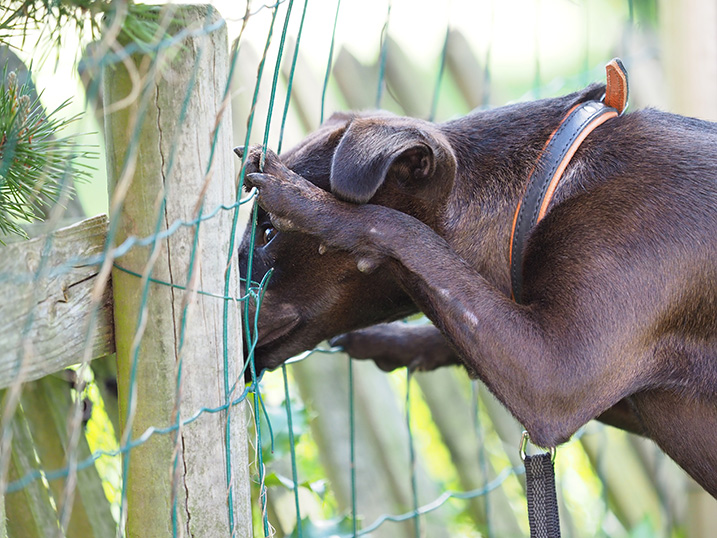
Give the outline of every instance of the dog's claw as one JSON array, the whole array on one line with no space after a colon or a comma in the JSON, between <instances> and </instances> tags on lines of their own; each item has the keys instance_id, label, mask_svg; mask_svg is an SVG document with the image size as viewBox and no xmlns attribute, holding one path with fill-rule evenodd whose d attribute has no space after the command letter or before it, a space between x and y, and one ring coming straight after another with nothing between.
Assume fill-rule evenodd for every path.
<instances>
[{"instance_id":1,"label":"dog's claw","mask_svg":"<svg viewBox=\"0 0 717 538\"><path fill-rule=\"evenodd\" d=\"M245 178L246 182L252 186L260 187L266 183L266 174L261 173L257 172L246 174Z\"/></svg>"},{"instance_id":2,"label":"dog's claw","mask_svg":"<svg viewBox=\"0 0 717 538\"><path fill-rule=\"evenodd\" d=\"M320 244L318 250L319 254L322 255L326 253L327 252L327 248L326 245L322 244Z\"/></svg>"}]
</instances>

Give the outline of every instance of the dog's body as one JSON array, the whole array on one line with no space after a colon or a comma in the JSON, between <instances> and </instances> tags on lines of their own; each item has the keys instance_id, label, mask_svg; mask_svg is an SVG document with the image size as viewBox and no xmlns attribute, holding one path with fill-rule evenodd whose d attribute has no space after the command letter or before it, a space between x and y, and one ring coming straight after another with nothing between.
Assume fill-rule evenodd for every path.
<instances>
[{"instance_id":1,"label":"dog's body","mask_svg":"<svg viewBox=\"0 0 717 538\"><path fill-rule=\"evenodd\" d=\"M587 138L566 171L545 218L531 232L524 255L523 305L511 301L508 253L513 216L540 151L566 112L576 103L599 98L604 88L595 86L570 96L482 111L441 125L384 114L337 115L280 160L269 152L262 174L257 173L260 150L255 147L248 156L247 181L260 192L259 237L253 253L253 281L274 267L259 314L259 340L255 358L258 369L271 368L324 339L347 333L335 340L357 358L373 358L384 370L406 365L423 370L460 362L473 377L480 377L526 428L537 445L554 446L564 441L593 417L652 438L713 495L717 497L717 125L651 110L640 111L609 120ZM400 323L374 326L421 310L436 326L416 327ZM246 270L249 241L246 237L240 253L241 270Z\"/></svg>"}]
</instances>

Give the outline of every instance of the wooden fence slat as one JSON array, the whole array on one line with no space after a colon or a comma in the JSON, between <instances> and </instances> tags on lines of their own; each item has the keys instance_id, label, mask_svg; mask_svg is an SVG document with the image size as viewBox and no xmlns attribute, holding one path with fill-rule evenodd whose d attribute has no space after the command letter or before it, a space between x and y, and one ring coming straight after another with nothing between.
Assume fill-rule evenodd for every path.
<instances>
[{"instance_id":1,"label":"wooden fence slat","mask_svg":"<svg viewBox=\"0 0 717 538\"><path fill-rule=\"evenodd\" d=\"M452 74L456 84L469 109L488 104L486 101L488 88L486 88L485 73L484 68L476 57L466 37L458 30L451 30L448 39L446 58L446 68Z\"/></svg>"},{"instance_id":2,"label":"wooden fence slat","mask_svg":"<svg viewBox=\"0 0 717 538\"><path fill-rule=\"evenodd\" d=\"M357 510L364 526L372 523L378 515L403 513L412 510L408 440L405 420L387 376L370 361L354 361L353 368L356 434L355 438ZM343 354L327 356L315 356L292 366L292 373L303 399L313 416L309 426L318 446L321 460L342 511L351 511L349 406L347 356ZM416 468L420 504L434 500L440 493L434 483L427 477L419 454L416 455ZM408 538L415 535L411 521L398 524L384 524L370 534L375 537ZM434 513L422 517L421 527L426 536L446 538L447 532L439 514Z\"/></svg>"},{"instance_id":3,"label":"wooden fence slat","mask_svg":"<svg viewBox=\"0 0 717 538\"><path fill-rule=\"evenodd\" d=\"M607 426L597 435L585 434L579 439L598 474L604 477L604 484L607 489L609 506L627 528L635 528L648 516L655 529L661 528L663 521L662 507L653 483L634 448L628 442L628 433ZM610 454L619 454L619 457L610 457Z\"/></svg>"},{"instance_id":4,"label":"wooden fence slat","mask_svg":"<svg viewBox=\"0 0 717 538\"><path fill-rule=\"evenodd\" d=\"M491 463L487 462L487 474L481 469L479 452L482 448L475 430L473 412L474 405L464 392L468 381L466 373L456 368L443 368L433 372L417 373L415 376L425 400L431 412L431 416L450 454L462 486L467 491L482 487L497 476ZM488 535L488 528L497 536L519 536L521 530L503 489L499 488L489 494L490 498L488 504L485 496L469 500L467 510L481 532Z\"/></svg>"},{"instance_id":5,"label":"wooden fence slat","mask_svg":"<svg viewBox=\"0 0 717 538\"><path fill-rule=\"evenodd\" d=\"M41 466L44 470L53 470L62 468L67 465L66 454L68 440L67 421L73 410L73 403L70 396L71 387L67 381L57 377L48 376L24 386L21 398L21 404L29 425ZM112 536L115 532L116 525L111 513L110 505L105 495L100 477L94 465L79 471L77 475L77 495L75 495L67 532L67 536L98 537ZM91 454L85 435L80 435L76 455L78 461L85 461ZM55 499L59 504L64 486L63 480L58 479L48 482Z\"/></svg>"},{"instance_id":6,"label":"wooden fence slat","mask_svg":"<svg viewBox=\"0 0 717 538\"><path fill-rule=\"evenodd\" d=\"M85 260L102 254L106 235L107 216L101 215L59 230L50 235L0 248L0 388L9 386L20 374L20 365L24 360L22 381L35 380L81 361L86 345L91 345L93 358L114 352L114 342L110 286L106 289L97 312L97 328L91 342L87 343L87 326L93 311L90 295L98 272L98 265L88 265Z\"/></svg>"},{"instance_id":7,"label":"wooden fence slat","mask_svg":"<svg viewBox=\"0 0 717 538\"><path fill-rule=\"evenodd\" d=\"M45 538L57 536L59 531L59 523L56 511L50 499L50 492L41 480L34 480L20 490L5 495L5 505L8 535L12 537L35 538ZM12 419L12 453L8 477L10 481L16 480L39 468L35 455L34 448L35 444L22 408L18 407Z\"/></svg>"},{"instance_id":8,"label":"wooden fence slat","mask_svg":"<svg viewBox=\"0 0 717 538\"><path fill-rule=\"evenodd\" d=\"M347 49L342 47L335 58L332 72L340 94L344 98L349 109L359 110L375 108L376 97L375 93L378 82L378 66L368 66L363 64Z\"/></svg>"},{"instance_id":9,"label":"wooden fence slat","mask_svg":"<svg viewBox=\"0 0 717 538\"><path fill-rule=\"evenodd\" d=\"M6 519L5 502L4 495L0 495L0 538L7 538L7 528Z\"/></svg>"},{"instance_id":10,"label":"wooden fence slat","mask_svg":"<svg viewBox=\"0 0 717 538\"><path fill-rule=\"evenodd\" d=\"M390 85L391 92L385 92L396 99L398 104L409 117L428 118L432 103L435 78L413 63L408 55L395 40L387 35L385 45L387 49L386 72L386 83Z\"/></svg>"},{"instance_id":11,"label":"wooden fence slat","mask_svg":"<svg viewBox=\"0 0 717 538\"><path fill-rule=\"evenodd\" d=\"M224 299L195 293L199 290L223 296L233 212L221 210L208 221L181 227L157 244L154 259L151 246L131 249L118 263L125 268L142 275L150 264L153 277L168 284L150 283L148 297L143 297L144 280L115 268L113 278L120 415L124 439L136 439L150 427L163 428L180 424L204 408L218 408L242 392L240 302L228 304L229 367L225 372L222 335ZM161 74L143 70L152 59L135 55L129 59L142 77L153 77L137 100L105 116L109 187L123 199L122 209L111 217L117 219L117 243L130 235L146 237L180 220L186 223L196 221L201 206L205 215L222 204L231 204L236 199L231 114L223 99L228 76L228 48L226 27L212 6L175 6L174 20L201 31L188 35L172 58L159 58ZM203 412L198 419L168 434L157 434L122 456L129 465L126 481L128 515L126 529L129 536L172 536L175 532L192 536L230 536L230 512L236 536L252 536L244 404L217 413ZM109 107L131 95L132 81L123 63L106 69L103 75L105 101ZM239 297L237 269L234 265L229 295ZM136 140L131 129L137 120L142 124ZM225 394L224 375L228 382L232 394ZM229 479L233 488L231 498L226 484ZM219 129L212 155L214 130ZM191 92L186 104L184 100L191 83ZM135 338L140 345L135 356ZM117 207L114 195L111 212Z\"/></svg>"}]
</instances>

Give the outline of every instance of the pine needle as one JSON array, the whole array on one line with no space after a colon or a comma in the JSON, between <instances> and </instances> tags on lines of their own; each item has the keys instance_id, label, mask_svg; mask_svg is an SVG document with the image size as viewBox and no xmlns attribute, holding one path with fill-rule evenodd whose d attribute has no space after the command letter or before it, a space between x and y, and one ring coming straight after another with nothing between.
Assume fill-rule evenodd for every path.
<instances>
[{"instance_id":1,"label":"pine needle","mask_svg":"<svg viewBox=\"0 0 717 538\"><path fill-rule=\"evenodd\" d=\"M16 73L5 68L0 93L0 236L13 234L25 236L24 230L19 226L20 222L32 222L41 219L43 206L53 205L70 192L71 179L75 181L88 180L90 173L89 166L78 163L78 158L94 156L76 142L76 136L58 136L59 131L80 117L61 118L60 113L70 104L67 100L46 116L38 98L32 100L29 82L19 86Z\"/></svg>"}]
</instances>

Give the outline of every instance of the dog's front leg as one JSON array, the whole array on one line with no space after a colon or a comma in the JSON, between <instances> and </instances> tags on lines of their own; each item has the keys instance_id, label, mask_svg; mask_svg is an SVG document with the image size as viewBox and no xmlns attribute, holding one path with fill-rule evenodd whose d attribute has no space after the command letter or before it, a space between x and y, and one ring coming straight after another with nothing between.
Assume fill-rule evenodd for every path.
<instances>
[{"instance_id":1,"label":"dog's front leg","mask_svg":"<svg viewBox=\"0 0 717 538\"><path fill-rule=\"evenodd\" d=\"M385 324L380 324L345 334L331 340L330 344L342 347L351 357L359 359L372 359L383 371L390 371L402 367L407 367L414 371L431 371L443 366L460 364L460 360L443 335L432 325L414 325L399 321Z\"/></svg>"},{"instance_id":2,"label":"dog's front leg","mask_svg":"<svg viewBox=\"0 0 717 538\"><path fill-rule=\"evenodd\" d=\"M536 443L549 446L566 441L579 427L642 387L642 377L652 374L635 359L633 369L625 367L623 353L614 355L605 339L610 337L607 331L581 332L581 327L596 327L600 320L590 319L591 309L575 307L568 309L550 304L549 298L533 305L518 305L500 292L451 249L450 245L430 228L413 217L389 208L369 204L359 205L342 202L289 170L276 172L281 175L251 174L246 179L259 189L259 203L272 215L277 227L314 235L328 247L347 251L357 259L358 268L365 271L382 264L391 270L417 305L448 339L471 375L480 377L528 430Z\"/></svg>"}]
</instances>

